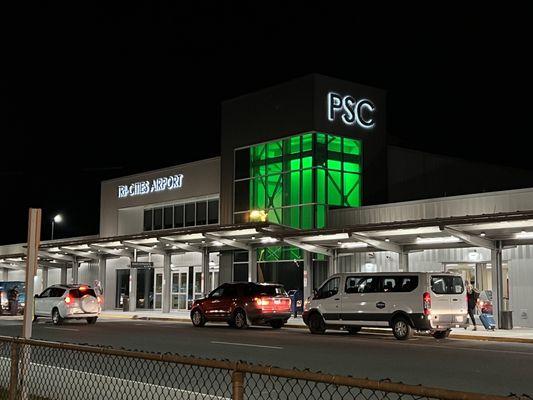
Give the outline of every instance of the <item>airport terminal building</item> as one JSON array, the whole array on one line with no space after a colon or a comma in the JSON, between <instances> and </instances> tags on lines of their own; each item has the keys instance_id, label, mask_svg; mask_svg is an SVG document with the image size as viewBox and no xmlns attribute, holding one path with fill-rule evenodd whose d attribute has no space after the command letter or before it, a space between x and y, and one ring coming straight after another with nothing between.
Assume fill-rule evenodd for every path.
<instances>
[{"instance_id":1,"label":"airport terminal building","mask_svg":"<svg viewBox=\"0 0 533 400\"><path fill-rule=\"evenodd\" d=\"M36 291L54 283L101 283L104 290L104 308L136 310L187 311L193 299L203 296L223 282L240 281L280 282L287 290L300 289L308 297L332 272L422 271L451 271L461 273L466 280L475 277L480 290L492 290L495 316L512 309L514 326L533 327L533 296L530 290L533 280L533 188L493 191L504 178L509 187L528 187L528 172L451 160L387 145L385 91L319 75L311 75L222 103L221 156L107 181L101 183L100 235L45 241L41 245ZM0 246L0 265L3 269L3 280L24 280L25 245ZM442 187L453 188L457 172L472 178L472 188L441 191Z\"/></svg>"}]
</instances>

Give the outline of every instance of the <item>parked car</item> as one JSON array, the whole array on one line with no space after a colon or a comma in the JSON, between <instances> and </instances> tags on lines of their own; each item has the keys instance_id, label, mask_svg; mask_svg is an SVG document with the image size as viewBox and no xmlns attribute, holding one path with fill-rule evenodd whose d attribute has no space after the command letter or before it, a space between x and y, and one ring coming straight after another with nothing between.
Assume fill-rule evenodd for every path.
<instances>
[{"instance_id":1,"label":"parked car","mask_svg":"<svg viewBox=\"0 0 533 400\"><path fill-rule=\"evenodd\" d=\"M437 273L343 273L332 275L305 303L303 317L304 322L313 334L322 334L328 329L343 329L355 334L363 327L391 327L396 338L400 340L410 339L414 331L428 331L437 339L448 337L452 327L467 327L467 308L464 283L460 275Z\"/></svg>"},{"instance_id":2,"label":"parked car","mask_svg":"<svg viewBox=\"0 0 533 400\"><path fill-rule=\"evenodd\" d=\"M101 311L100 299L89 285L54 285L44 290L40 295L35 295L35 302L34 321L41 317L46 317L51 318L54 324L58 325L67 319L86 319L89 324L95 324Z\"/></svg>"},{"instance_id":3,"label":"parked car","mask_svg":"<svg viewBox=\"0 0 533 400\"><path fill-rule=\"evenodd\" d=\"M194 300L190 314L193 325L197 327L203 326L206 322L225 321L231 326L240 329L244 328L249 325L269 325L275 329L281 328L290 317L290 299L282 285L264 283L239 282L235 283L226 283L213 290L206 298Z\"/></svg>"},{"instance_id":4,"label":"parked car","mask_svg":"<svg viewBox=\"0 0 533 400\"><path fill-rule=\"evenodd\" d=\"M8 293L13 287L17 286L19 292L18 299L18 313L23 314L25 306L26 297L25 292L25 281L0 281L0 305L3 311L9 311L9 306Z\"/></svg>"},{"instance_id":5,"label":"parked car","mask_svg":"<svg viewBox=\"0 0 533 400\"><path fill-rule=\"evenodd\" d=\"M492 290L484 290L480 292L480 295L478 299L478 306L481 311L482 314L493 314L493 305L492 301L493 299L492 294Z\"/></svg>"}]
</instances>

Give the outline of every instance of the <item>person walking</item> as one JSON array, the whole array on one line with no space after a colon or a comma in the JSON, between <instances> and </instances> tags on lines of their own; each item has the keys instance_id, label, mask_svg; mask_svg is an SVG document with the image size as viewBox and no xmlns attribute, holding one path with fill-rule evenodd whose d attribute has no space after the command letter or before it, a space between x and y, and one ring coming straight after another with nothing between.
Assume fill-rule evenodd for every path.
<instances>
[{"instance_id":1,"label":"person walking","mask_svg":"<svg viewBox=\"0 0 533 400\"><path fill-rule=\"evenodd\" d=\"M477 330L475 318L475 310L479 296L479 291L475 287L475 282L474 278L471 278L469 283L467 286L467 304L468 312L471 322L473 325L473 330L475 331Z\"/></svg>"},{"instance_id":2,"label":"person walking","mask_svg":"<svg viewBox=\"0 0 533 400\"><path fill-rule=\"evenodd\" d=\"M16 285L8 291L8 301L10 313L12 316L17 315L18 309L18 299L19 295L18 286Z\"/></svg>"}]
</instances>

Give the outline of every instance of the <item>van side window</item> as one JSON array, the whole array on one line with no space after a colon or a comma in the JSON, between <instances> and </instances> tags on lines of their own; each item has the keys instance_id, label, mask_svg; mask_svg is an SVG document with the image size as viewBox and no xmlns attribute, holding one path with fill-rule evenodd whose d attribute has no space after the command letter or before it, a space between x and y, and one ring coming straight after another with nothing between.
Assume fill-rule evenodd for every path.
<instances>
[{"instance_id":1,"label":"van side window","mask_svg":"<svg viewBox=\"0 0 533 400\"><path fill-rule=\"evenodd\" d=\"M399 291L397 287L397 281L396 277L383 277L382 280L382 291L385 292L394 292Z\"/></svg>"},{"instance_id":2,"label":"van side window","mask_svg":"<svg viewBox=\"0 0 533 400\"><path fill-rule=\"evenodd\" d=\"M340 277L336 277L329 280L319 288L314 298L315 299L323 299L331 297L337 294L338 292L340 281Z\"/></svg>"},{"instance_id":3,"label":"van side window","mask_svg":"<svg viewBox=\"0 0 533 400\"><path fill-rule=\"evenodd\" d=\"M458 276L449 276L443 275L441 276L431 276L431 287L433 292L437 294L461 294L464 290L464 286L462 278Z\"/></svg>"},{"instance_id":4,"label":"van side window","mask_svg":"<svg viewBox=\"0 0 533 400\"><path fill-rule=\"evenodd\" d=\"M414 290L418 287L418 276L405 276L401 277L398 277L398 282L399 280L396 292L410 292Z\"/></svg>"},{"instance_id":5,"label":"van side window","mask_svg":"<svg viewBox=\"0 0 533 400\"><path fill-rule=\"evenodd\" d=\"M372 293L377 292L378 282L379 277L348 277L346 281L346 285L345 290L346 293Z\"/></svg>"}]
</instances>

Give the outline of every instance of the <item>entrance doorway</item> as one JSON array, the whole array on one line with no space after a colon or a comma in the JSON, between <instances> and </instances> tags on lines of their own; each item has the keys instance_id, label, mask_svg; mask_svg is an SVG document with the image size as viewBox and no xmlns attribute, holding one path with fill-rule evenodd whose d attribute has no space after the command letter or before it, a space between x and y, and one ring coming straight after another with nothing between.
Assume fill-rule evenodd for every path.
<instances>
[{"instance_id":1,"label":"entrance doorway","mask_svg":"<svg viewBox=\"0 0 533 400\"><path fill-rule=\"evenodd\" d=\"M136 309L152 309L154 306L154 268L143 268L141 269L137 269L137 290Z\"/></svg>"},{"instance_id":2,"label":"entrance doorway","mask_svg":"<svg viewBox=\"0 0 533 400\"><path fill-rule=\"evenodd\" d=\"M171 308L177 310L186 310L187 308L188 279L188 268L179 268L179 271L172 271L171 286Z\"/></svg>"},{"instance_id":3,"label":"entrance doorway","mask_svg":"<svg viewBox=\"0 0 533 400\"><path fill-rule=\"evenodd\" d=\"M116 271L116 297L115 308L122 308L124 303L124 298L129 296L129 287L130 269L120 269Z\"/></svg>"},{"instance_id":4,"label":"entrance doorway","mask_svg":"<svg viewBox=\"0 0 533 400\"><path fill-rule=\"evenodd\" d=\"M155 299L154 304L154 308L157 309L161 309L162 307L162 297L163 277L163 273L161 272L157 272L159 273L155 273L154 292L154 297Z\"/></svg>"}]
</instances>

